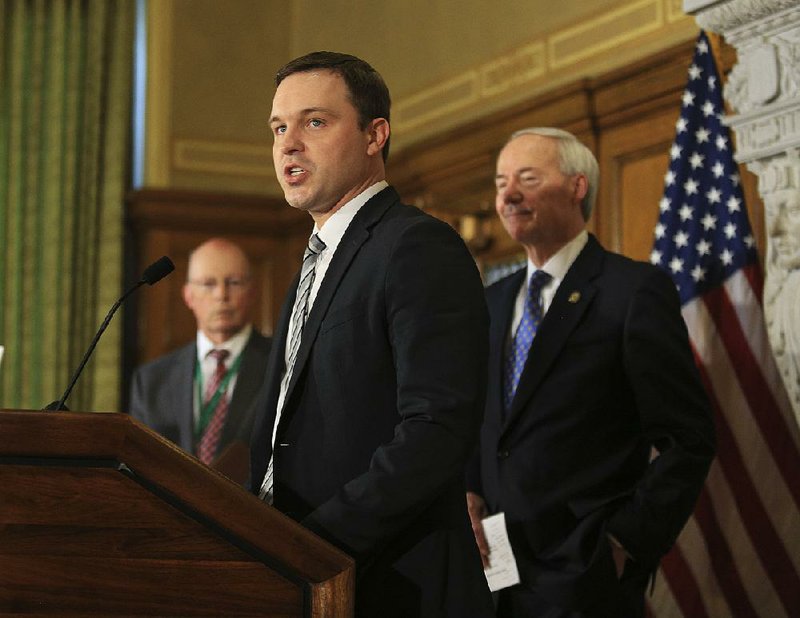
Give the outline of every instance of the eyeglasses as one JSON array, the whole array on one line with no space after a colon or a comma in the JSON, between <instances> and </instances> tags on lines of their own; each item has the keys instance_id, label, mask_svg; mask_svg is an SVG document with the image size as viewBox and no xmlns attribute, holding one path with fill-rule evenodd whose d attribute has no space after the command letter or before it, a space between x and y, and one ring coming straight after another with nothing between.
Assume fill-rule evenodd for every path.
<instances>
[{"instance_id":1,"label":"eyeglasses","mask_svg":"<svg viewBox=\"0 0 800 618\"><path fill-rule=\"evenodd\" d=\"M222 280L212 279L188 280L188 283L197 287L201 294L208 295L212 294L219 285L222 285L232 293L240 293L250 284L250 277L243 277L239 278L233 277L227 277Z\"/></svg>"}]
</instances>

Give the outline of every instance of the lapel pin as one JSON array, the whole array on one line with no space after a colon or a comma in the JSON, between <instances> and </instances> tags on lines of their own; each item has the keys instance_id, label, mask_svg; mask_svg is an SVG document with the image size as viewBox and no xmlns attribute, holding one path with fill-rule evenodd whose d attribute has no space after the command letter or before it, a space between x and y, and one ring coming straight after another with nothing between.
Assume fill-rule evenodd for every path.
<instances>
[{"instance_id":1,"label":"lapel pin","mask_svg":"<svg viewBox=\"0 0 800 618\"><path fill-rule=\"evenodd\" d=\"M568 299L568 302L573 304L577 303L580 299L581 295L579 291L573 291L570 295Z\"/></svg>"}]
</instances>

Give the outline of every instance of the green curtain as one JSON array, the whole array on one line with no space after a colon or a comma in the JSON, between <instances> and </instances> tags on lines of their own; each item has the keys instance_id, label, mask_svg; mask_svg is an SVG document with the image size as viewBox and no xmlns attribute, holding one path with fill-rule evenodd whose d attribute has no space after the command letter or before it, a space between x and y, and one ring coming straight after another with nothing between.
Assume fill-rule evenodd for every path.
<instances>
[{"instance_id":1,"label":"green curtain","mask_svg":"<svg viewBox=\"0 0 800 618\"><path fill-rule=\"evenodd\" d=\"M123 199L129 176L130 126L135 0L0 0L0 247L0 344L6 347L0 370L0 408L39 408L60 397L105 314L121 292L123 252ZM104 336L67 403L72 410L117 410L119 403L121 331L119 314Z\"/></svg>"}]
</instances>

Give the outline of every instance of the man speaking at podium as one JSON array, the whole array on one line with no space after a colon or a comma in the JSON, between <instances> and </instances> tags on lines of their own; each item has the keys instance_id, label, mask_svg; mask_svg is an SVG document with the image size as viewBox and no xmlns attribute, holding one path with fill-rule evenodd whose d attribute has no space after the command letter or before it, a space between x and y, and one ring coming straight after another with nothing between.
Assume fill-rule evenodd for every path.
<instances>
[{"instance_id":1,"label":"man speaking at podium","mask_svg":"<svg viewBox=\"0 0 800 618\"><path fill-rule=\"evenodd\" d=\"M213 238L200 245L190 255L187 280L183 289L184 301L195 316L198 328L196 341L140 367L133 375L130 401L131 415L185 450L196 455L206 464L212 464L233 441L249 443L253 419L249 412L260 388L270 348L270 341L252 328L251 317L253 295L249 260L239 246L225 239Z\"/></svg>"},{"instance_id":2,"label":"man speaking at podium","mask_svg":"<svg viewBox=\"0 0 800 618\"><path fill-rule=\"evenodd\" d=\"M356 616L390 618L492 616L491 600L466 511L463 474L466 457L474 446L482 413L486 377L487 315L479 273L462 240L448 225L400 202L399 194L384 181L389 135L389 92L379 74L363 60L343 54L316 52L292 61L278 72L271 116L274 165L288 204L310 214L315 224L302 264L281 312L251 445L253 492L356 559Z\"/></svg>"}]
</instances>

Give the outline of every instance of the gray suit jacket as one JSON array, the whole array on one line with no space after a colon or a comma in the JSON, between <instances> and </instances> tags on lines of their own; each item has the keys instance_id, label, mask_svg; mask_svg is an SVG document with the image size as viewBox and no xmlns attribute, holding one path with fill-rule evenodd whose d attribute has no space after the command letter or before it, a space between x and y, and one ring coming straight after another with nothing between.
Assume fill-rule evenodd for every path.
<instances>
[{"instance_id":1,"label":"gray suit jacket","mask_svg":"<svg viewBox=\"0 0 800 618\"><path fill-rule=\"evenodd\" d=\"M194 452L193 385L196 359L196 342L186 346L143 365L133 373L130 402L130 415L190 453ZM249 443L253 420L250 410L262 384L271 344L271 340L254 331L243 351L242 361L231 400L228 414L218 449L219 454L234 440Z\"/></svg>"}]
</instances>

